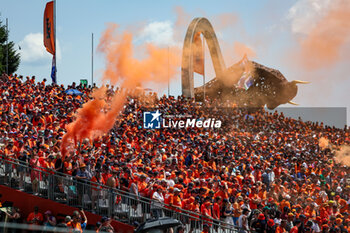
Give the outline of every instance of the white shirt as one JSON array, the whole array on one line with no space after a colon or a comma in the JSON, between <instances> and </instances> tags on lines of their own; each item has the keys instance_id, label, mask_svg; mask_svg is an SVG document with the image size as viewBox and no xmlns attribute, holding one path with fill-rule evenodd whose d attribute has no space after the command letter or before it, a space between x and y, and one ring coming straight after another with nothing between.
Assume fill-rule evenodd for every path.
<instances>
[{"instance_id":1,"label":"white shirt","mask_svg":"<svg viewBox=\"0 0 350 233\"><path fill-rule=\"evenodd\" d=\"M272 170L269 174L268 172L268 176L270 183L274 182L275 176L274 172Z\"/></svg>"},{"instance_id":2,"label":"white shirt","mask_svg":"<svg viewBox=\"0 0 350 233\"><path fill-rule=\"evenodd\" d=\"M164 198L162 193L158 193L157 191L153 193L152 198L152 207L155 208L164 206L161 204L164 203Z\"/></svg>"},{"instance_id":3,"label":"white shirt","mask_svg":"<svg viewBox=\"0 0 350 233\"><path fill-rule=\"evenodd\" d=\"M246 216L243 214L239 216L241 217L238 218L238 226L241 228L243 228L243 223L242 219L243 221L243 216ZM248 224L248 220L246 219L245 229L249 229Z\"/></svg>"},{"instance_id":4,"label":"white shirt","mask_svg":"<svg viewBox=\"0 0 350 233\"><path fill-rule=\"evenodd\" d=\"M167 180L167 183L169 187L173 187L175 184L175 183L172 179L168 179L170 180Z\"/></svg>"},{"instance_id":5,"label":"white shirt","mask_svg":"<svg viewBox=\"0 0 350 233\"><path fill-rule=\"evenodd\" d=\"M316 233L321 232L320 228L318 224L313 223L312 228L311 226L312 230L314 230Z\"/></svg>"}]
</instances>

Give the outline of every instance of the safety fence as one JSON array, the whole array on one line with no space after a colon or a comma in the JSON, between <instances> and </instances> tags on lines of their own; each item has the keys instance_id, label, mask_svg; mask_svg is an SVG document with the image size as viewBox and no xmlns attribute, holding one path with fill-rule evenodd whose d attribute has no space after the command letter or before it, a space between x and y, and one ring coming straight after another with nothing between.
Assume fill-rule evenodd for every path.
<instances>
[{"instance_id":1,"label":"safety fence","mask_svg":"<svg viewBox=\"0 0 350 233\"><path fill-rule=\"evenodd\" d=\"M113 189L104 185L88 181L84 181L78 180L73 176L52 171L37 167L33 168L27 164L14 159L9 160L1 156L0 167L0 184L31 194L55 201L56 202L83 209L99 215L111 216L116 220L131 225L136 225L142 223L148 219L160 217L169 217L174 218L182 222L187 232L201 232L205 223L214 231L218 233L235 233L239 230L235 226L223 221L206 216L204 216L199 213L167 205L151 199L129 192L118 189Z\"/></svg>"},{"instance_id":2,"label":"safety fence","mask_svg":"<svg viewBox=\"0 0 350 233\"><path fill-rule=\"evenodd\" d=\"M57 233L63 233L72 232L68 227L63 225L61 226L51 227L36 225L23 224L15 223L4 222L0 222L0 233L8 233L27 232L31 232L35 233L40 232L44 233L48 232ZM84 233L96 233L96 231L88 230L84 230Z\"/></svg>"}]
</instances>

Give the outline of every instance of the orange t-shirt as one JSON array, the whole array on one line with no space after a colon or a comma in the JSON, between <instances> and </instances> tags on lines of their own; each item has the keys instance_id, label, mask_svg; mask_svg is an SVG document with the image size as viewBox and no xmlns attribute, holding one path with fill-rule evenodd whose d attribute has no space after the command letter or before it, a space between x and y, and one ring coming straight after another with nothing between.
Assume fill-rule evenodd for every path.
<instances>
[{"instance_id":1,"label":"orange t-shirt","mask_svg":"<svg viewBox=\"0 0 350 233\"><path fill-rule=\"evenodd\" d=\"M173 196L172 201L171 205L172 203L172 205L177 207L181 207L181 200L180 196Z\"/></svg>"},{"instance_id":2,"label":"orange t-shirt","mask_svg":"<svg viewBox=\"0 0 350 233\"><path fill-rule=\"evenodd\" d=\"M38 220L34 223L32 223L30 224L39 225L39 223L43 221L43 215L40 213L35 214L34 212L33 212L29 214L27 218L27 222L30 222L34 220L35 219L36 219Z\"/></svg>"},{"instance_id":3,"label":"orange t-shirt","mask_svg":"<svg viewBox=\"0 0 350 233\"><path fill-rule=\"evenodd\" d=\"M172 198L173 200L173 194L171 193L169 193L165 195L164 202L165 204L170 205L171 203Z\"/></svg>"},{"instance_id":4,"label":"orange t-shirt","mask_svg":"<svg viewBox=\"0 0 350 233\"><path fill-rule=\"evenodd\" d=\"M74 232L77 231L83 232L81 225L82 224L78 222L74 223L72 220L71 222L67 223L67 227L72 228L73 228Z\"/></svg>"},{"instance_id":5,"label":"orange t-shirt","mask_svg":"<svg viewBox=\"0 0 350 233\"><path fill-rule=\"evenodd\" d=\"M290 233L298 233L298 228L299 227L295 226L291 229ZM276 230L277 230L277 229L276 228Z\"/></svg>"}]
</instances>

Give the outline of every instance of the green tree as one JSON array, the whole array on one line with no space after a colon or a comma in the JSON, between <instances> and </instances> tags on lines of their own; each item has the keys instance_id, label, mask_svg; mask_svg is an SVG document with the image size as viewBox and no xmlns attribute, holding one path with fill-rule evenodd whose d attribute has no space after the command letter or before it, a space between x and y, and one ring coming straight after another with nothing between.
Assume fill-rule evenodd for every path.
<instances>
[{"instance_id":1,"label":"green tree","mask_svg":"<svg viewBox=\"0 0 350 233\"><path fill-rule=\"evenodd\" d=\"M6 70L6 66L7 48L8 50L8 74L11 74L17 71L18 68L20 63L20 54L16 51L15 47L15 43L13 41L9 41L7 42L8 37L8 33L6 29L6 25L3 24L1 20L0 21L0 74L7 71Z\"/></svg>"}]
</instances>

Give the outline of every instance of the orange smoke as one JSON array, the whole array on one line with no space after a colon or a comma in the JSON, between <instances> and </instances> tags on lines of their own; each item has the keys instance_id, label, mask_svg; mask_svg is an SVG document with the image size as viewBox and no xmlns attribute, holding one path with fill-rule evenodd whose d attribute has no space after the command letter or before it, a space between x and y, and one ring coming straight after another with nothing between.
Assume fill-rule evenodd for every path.
<instances>
[{"instance_id":1,"label":"orange smoke","mask_svg":"<svg viewBox=\"0 0 350 233\"><path fill-rule=\"evenodd\" d=\"M122 36L116 32L117 25L110 24L101 39L98 50L106 55L106 69L103 74L103 81L111 81L111 83L116 84L122 81L122 87L127 88L133 88L139 83L143 83L152 81L155 82L166 83L169 75L171 77L176 74L180 63L180 60L177 52L178 50L174 48L169 49L165 48L159 48L151 44L146 44L146 55L149 56L142 60L137 59L133 57L133 48L132 41L133 37L131 33L125 32ZM168 66L168 59L172 62Z\"/></svg>"},{"instance_id":2,"label":"orange smoke","mask_svg":"<svg viewBox=\"0 0 350 233\"><path fill-rule=\"evenodd\" d=\"M216 15L213 19L213 26L215 27L214 29L219 31L222 30L234 27L237 23L238 21L238 17L236 14L232 13L223 13Z\"/></svg>"},{"instance_id":3,"label":"orange smoke","mask_svg":"<svg viewBox=\"0 0 350 233\"><path fill-rule=\"evenodd\" d=\"M226 13L217 14L212 16L208 16L205 12L200 12L201 16L198 17L206 17L210 20L209 21L213 23L213 26L216 31L218 31L236 26L236 25L239 20L239 18L237 14L232 12ZM176 6L174 9L175 15L176 13L175 29L181 33L185 30L186 30L190 23L194 18L192 17L190 13L186 12L184 8L180 6Z\"/></svg>"},{"instance_id":4,"label":"orange smoke","mask_svg":"<svg viewBox=\"0 0 350 233\"><path fill-rule=\"evenodd\" d=\"M94 99L84 104L82 108L77 111L76 115L76 120L68 125L66 126L67 133L63 136L61 144L61 151L62 155L66 155L67 151L74 148L71 148L73 143L75 144L79 141L81 141L86 138L93 139L93 133L96 133L97 123L99 118L103 117L103 113L102 115L101 112L106 105L104 98L105 88L101 88L94 92L92 96Z\"/></svg>"},{"instance_id":5,"label":"orange smoke","mask_svg":"<svg viewBox=\"0 0 350 233\"><path fill-rule=\"evenodd\" d=\"M227 86L232 86L236 84L243 76L246 77L253 75L254 71L254 67L252 63L248 58L247 55L244 55L242 59L237 63L235 65L231 66L229 72L225 73L227 74L220 78L224 83Z\"/></svg>"},{"instance_id":6,"label":"orange smoke","mask_svg":"<svg viewBox=\"0 0 350 233\"><path fill-rule=\"evenodd\" d=\"M234 48L235 54L236 55L241 58L245 56L245 55L250 58L255 58L256 56L256 55L255 51L251 48L244 44L239 42L235 42L234 44Z\"/></svg>"},{"instance_id":7,"label":"orange smoke","mask_svg":"<svg viewBox=\"0 0 350 233\"><path fill-rule=\"evenodd\" d=\"M177 72L180 62L176 49L165 49L159 48L151 44L146 44L145 58L141 60L133 57L133 52L132 35L129 31L122 34L116 33L117 25L111 23L103 34L97 49L105 55L106 63L106 68L103 73L103 81L109 81L113 84L118 84L123 90L115 94L111 101L106 102L105 98L106 88L100 88L92 94L94 99L84 104L82 108L78 110L75 116L77 119L66 127L67 131L62 140L61 147L63 157L73 148L76 143L81 141L86 138L91 140L107 132L112 128L124 105L127 95L126 90L131 91L135 90L137 86L149 82L166 83L169 77L173 77ZM168 59L173 62L168 64Z\"/></svg>"},{"instance_id":8,"label":"orange smoke","mask_svg":"<svg viewBox=\"0 0 350 233\"><path fill-rule=\"evenodd\" d=\"M181 29L181 30L187 28L190 23L192 19L191 15L184 10L183 7L179 6L176 6L174 9L176 16L176 18L175 27Z\"/></svg>"},{"instance_id":9,"label":"orange smoke","mask_svg":"<svg viewBox=\"0 0 350 233\"><path fill-rule=\"evenodd\" d=\"M329 140L324 137L321 137L319 140L319 146L322 150L326 149L329 145Z\"/></svg>"},{"instance_id":10,"label":"orange smoke","mask_svg":"<svg viewBox=\"0 0 350 233\"><path fill-rule=\"evenodd\" d=\"M336 151L335 154L335 161L344 165L350 166L350 146L346 145L344 145L340 147L340 150Z\"/></svg>"},{"instance_id":11,"label":"orange smoke","mask_svg":"<svg viewBox=\"0 0 350 233\"><path fill-rule=\"evenodd\" d=\"M323 68L332 66L337 62L341 60L341 51L343 47L348 41L350 38L350 1L339 1L338 5L333 5L327 13L310 32L306 38L300 41L300 49L297 53L297 57L296 58L305 69L310 70L314 70L323 67Z\"/></svg>"}]
</instances>

